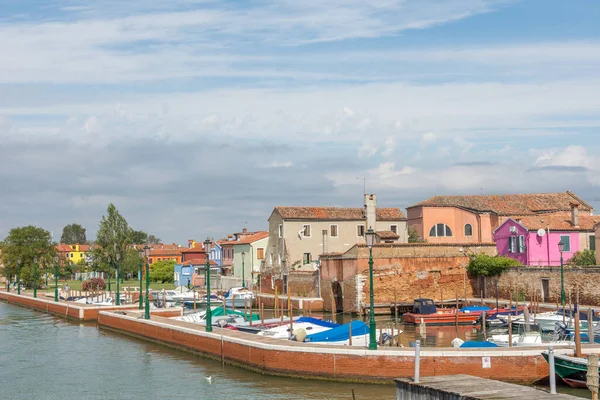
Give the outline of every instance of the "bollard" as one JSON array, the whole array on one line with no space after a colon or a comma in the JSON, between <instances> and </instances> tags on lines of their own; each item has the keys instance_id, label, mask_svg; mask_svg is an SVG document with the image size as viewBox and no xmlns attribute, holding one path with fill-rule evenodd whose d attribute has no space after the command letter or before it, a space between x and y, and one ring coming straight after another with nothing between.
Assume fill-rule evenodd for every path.
<instances>
[{"instance_id":1,"label":"bollard","mask_svg":"<svg viewBox=\"0 0 600 400\"><path fill-rule=\"evenodd\" d=\"M556 394L556 379L555 368L554 355L554 351L552 347L549 347L549 355L548 360L549 366L550 390L550 394Z\"/></svg>"},{"instance_id":2,"label":"bollard","mask_svg":"<svg viewBox=\"0 0 600 400\"><path fill-rule=\"evenodd\" d=\"M416 340L415 343L415 356L414 375L414 383L420 383L420 340Z\"/></svg>"}]
</instances>

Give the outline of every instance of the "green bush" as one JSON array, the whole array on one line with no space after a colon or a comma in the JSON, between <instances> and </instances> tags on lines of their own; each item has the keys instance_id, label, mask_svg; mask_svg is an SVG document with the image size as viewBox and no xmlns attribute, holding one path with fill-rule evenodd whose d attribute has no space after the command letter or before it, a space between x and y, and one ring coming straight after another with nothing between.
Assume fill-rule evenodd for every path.
<instances>
[{"instance_id":1,"label":"green bush","mask_svg":"<svg viewBox=\"0 0 600 400\"><path fill-rule=\"evenodd\" d=\"M150 279L152 282L169 283L174 283L174 269L175 261L171 260L167 261L162 260L156 262L152 264L150 274Z\"/></svg>"},{"instance_id":2,"label":"green bush","mask_svg":"<svg viewBox=\"0 0 600 400\"><path fill-rule=\"evenodd\" d=\"M577 251L568 262L569 265L578 266L592 266L596 265L596 260L595 251L587 249L582 251Z\"/></svg>"},{"instance_id":3,"label":"green bush","mask_svg":"<svg viewBox=\"0 0 600 400\"><path fill-rule=\"evenodd\" d=\"M522 266L522 264L517 260L511 258L500 256L490 256L483 254L479 254L473 259L471 261L468 267L469 274L473 276L480 276L491 277L500 275L511 267Z\"/></svg>"}]
</instances>

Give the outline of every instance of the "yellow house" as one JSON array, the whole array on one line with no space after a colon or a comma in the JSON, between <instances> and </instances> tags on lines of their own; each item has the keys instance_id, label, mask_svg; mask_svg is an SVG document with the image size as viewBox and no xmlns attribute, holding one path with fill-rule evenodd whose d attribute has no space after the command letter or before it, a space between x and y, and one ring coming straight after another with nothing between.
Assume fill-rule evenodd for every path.
<instances>
[{"instance_id":1,"label":"yellow house","mask_svg":"<svg viewBox=\"0 0 600 400\"><path fill-rule=\"evenodd\" d=\"M56 247L57 251L67 260L73 264L78 264L81 260L85 261L86 257L86 253L90 250L90 245L80 244L76 244L70 245L62 244Z\"/></svg>"}]
</instances>

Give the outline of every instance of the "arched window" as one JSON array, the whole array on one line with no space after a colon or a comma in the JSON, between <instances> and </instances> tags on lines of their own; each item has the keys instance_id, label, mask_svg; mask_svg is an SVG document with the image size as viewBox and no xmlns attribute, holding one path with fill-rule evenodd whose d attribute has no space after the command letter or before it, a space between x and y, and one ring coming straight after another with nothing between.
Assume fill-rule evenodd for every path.
<instances>
[{"instance_id":1,"label":"arched window","mask_svg":"<svg viewBox=\"0 0 600 400\"><path fill-rule=\"evenodd\" d=\"M473 232L472 225L470 224L466 224L464 228L464 235L467 236L472 236Z\"/></svg>"},{"instance_id":2,"label":"arched window","mask_svg":"<svg viewBox=\"0 0 600 400\"><path fill-rule=\"evenodd\" d=\"M452 231L450 227L444 224L440 223L439 223L435 225L430 229L429 237L451 237L452 235Z\"/></svg>"}]
</instances>

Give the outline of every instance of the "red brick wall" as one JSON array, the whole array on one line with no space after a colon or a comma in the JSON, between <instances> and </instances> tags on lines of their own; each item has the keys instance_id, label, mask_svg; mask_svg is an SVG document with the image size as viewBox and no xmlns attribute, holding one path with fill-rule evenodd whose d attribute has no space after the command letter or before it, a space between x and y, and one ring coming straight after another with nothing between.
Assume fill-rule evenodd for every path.
<instances>
[{"instance_id":1,"label":"red brick wall","mask_svg":"<svg viewBox=\"0 0 600 400\"><path fill-rule=\"evenodd\" d=\"M295 347L302 347L307 345L285 341L277 342L278 349L263 349L253 345L241 342L242 338L252 340L255 336L238 332L233 333L216 328L212 334L202 332L195 334L181 332L171 328L151 325L143 320L132 320L104 313L99 316L99 325L141 337L146 337L176 347L197 352L247 368L274 374L326 378L339 380L388 381L400 377L411 377L414 370L414 360L411 352L403 349L391 349L395 354L386 355L376 352L363 353L359 350L354 354L333 354L325 350L317 353L298 351L290 351ZM485 353L491 353L491 368L483 370L481 354L470 356L437 356L433 354L421 356L421 376L451 375L459 371L465 374L514 382L531 383L548 376L548 367L542 356L519 355L522 349L513 349L514 355L506 355L507 349L499 349ZM230 336L236 343L221 339ZM169 322L165 319L156 318L160 322ZM290 350L281 350L288 346ZM461 350L445 350L455 352Z\"/></svg>"}]
</instances>

